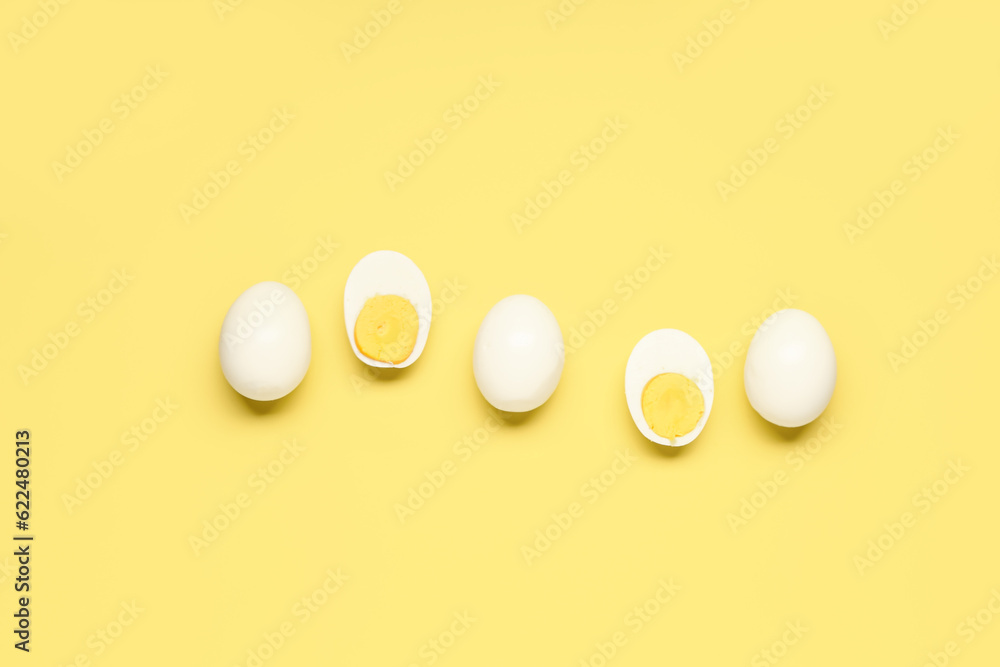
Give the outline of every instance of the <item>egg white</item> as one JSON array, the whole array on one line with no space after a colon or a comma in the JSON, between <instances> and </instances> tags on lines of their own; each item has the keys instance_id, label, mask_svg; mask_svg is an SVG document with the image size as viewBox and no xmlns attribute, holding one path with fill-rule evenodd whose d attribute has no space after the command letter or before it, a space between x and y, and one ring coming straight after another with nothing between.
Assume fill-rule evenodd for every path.
<instances>
[{"instance_id":1,"label":"egg white","mask_svg":"<svg viewBox=\"0 0 1000 667\"><path fill-rule=\"evenodd\" d=\"M234 390L248 398L259 401L270 401L280 399L295 389L306 375L311 359L311 332L307 311L296 293L285 285L277 282L265 281L251 286L234 301L223 320L219 340L219 357L223 374Z\"/></svg>"},{"instance_id":2,"label":"egg white","mask_svg":"<svg viewBox=\"0 0 1000 667\"><path fill-rule=\"evenodd\" d=\"M520 294L506 297L493 306L484 318L477 333L473 348L473 372L477 385L484 397L493 407L506 412L527 412L538 408L550 398L558 386L565 363L565 348L561 330L555 316L543 302L533 296Z\"/></svg>"},{"instance_id":3,"label":"egg white","mask_svg":"<svg viewBox=\"0 0 1000 667\"><path fill-rule=\"evenodd\" d=\"M352 270L345 285L344 298L345 323L351 347L358 359L371 367L392 368L404 368L415 362L422 352L426 344L432 319L433 304L429 286L423 274L414 262L404 255L394 251L382 250L371 253L360 260ZM402 363L394 364L369 358L358 349L354 334L356 321L367 300L378 295L396 295L406 299L414 306L418 317L418 330L415 345L410 355Z\"/></svg>"},{"instance_id":4,"label":"egg white","mask_svg":"<svg viewBox=\"0 0 1000 667\"><path fill-rule=\"evenodd\" d=\"M811 314L798 309L785 309L773 314L760 325L747 350L744 368L744 388L752 407L766 420L781 427L796 428L812 422L822 414L832 398L836 384L837 364L833 344L823 325Z\"/></svg>"},{"instance_id":5,"label":"egg white","mask_svg":"<svg viewBox=\"0 0 1000 667\"><path fill-rule=\"evenodd\" d=\"M714 395L714 381L709 357L700 344L687 333L674 329L660 329L647 334L634 346L627 363L625 377L625 389L627 404L635 425L646 438L660 445L673 446L683 446L694 440L703 430L711 411ZM657 435L647 424L642 408L642 393L648 382L663 373L677 373L693 381L702 393L704 402L704 412L692 431L674 440Z\"/></svg>"}]
</instances>

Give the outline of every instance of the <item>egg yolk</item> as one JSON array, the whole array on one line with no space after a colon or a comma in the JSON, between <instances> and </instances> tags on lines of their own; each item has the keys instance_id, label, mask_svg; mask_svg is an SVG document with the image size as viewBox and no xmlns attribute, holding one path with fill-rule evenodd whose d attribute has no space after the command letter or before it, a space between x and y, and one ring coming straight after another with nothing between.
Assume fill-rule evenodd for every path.
<instances>
[{"instance_id":1,"label":"egg yolk","mask_svg":"<svg viewBox=\"0 0 1000 667\"><path fill-rule=\"evenodd\" d=\"M655 377L646 384L642 396L642 409L645 420L651 429L658 435L665 438L674 439L689 433L694 429L704 412L704 398L696 384L683 375L675 373L665 373Z\"/></svg>"},{"instance_id":2,"label":"egg yolk","mask_svg":"<svg viewBox=\"0 0 1000 667\"><path fill-rule=\"evenodd\" d=\"M405 298L395 295L378 295L367 300L356 321L354 333L357 348L367 357L379 361L398 364L407 359L414 349L419 325L416 311L413 305Z\"/></svg>"}]
</instances>

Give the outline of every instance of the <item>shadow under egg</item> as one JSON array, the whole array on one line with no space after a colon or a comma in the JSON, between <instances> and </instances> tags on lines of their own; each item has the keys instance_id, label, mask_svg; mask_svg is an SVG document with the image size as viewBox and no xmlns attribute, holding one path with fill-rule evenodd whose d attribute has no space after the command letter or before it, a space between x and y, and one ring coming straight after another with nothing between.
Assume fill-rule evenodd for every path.
<instances>
[{"instance_id":1,"label":"shadow under egg","mask_svg":"<svg viewBox=\"0 0 1000 667\"><path fill-rule=\"evenodd\" d=\"M401 368L397 367L391 367L371 366L355 356L355 363L356 375L369 382L380 383L391 383L406 378L409 374L410 370L416 363Z\"/></svg>"},{"instance_id":2,"label":"shadow under egg","mask_svg":"<svg viewBox=\"0 0 1000 667\"><path fill-rule=\"evenodd\" d=\"M222 379L227 390L236 397L237 401L243 405L246 410L255 415L266 415L279 414L288 410L295 404L301 400L304 393L304 386L308 383L309 373L307 372L301 382L288 394L280 398L269 401L258 401L244 396L231 387L223 374Z\"/></svg>"},{"instance_id":3,"label":"shadow under egg","mask_svg":"<svg viewBox=\"0 0 1000 667\"><path fill-rule=\"evenodd\" d=\"M753 407L747 399L743 404L744 413L748 415L748 419L754 424L753 428L758 434L762 434L769 442L781 445L797 443L802 439L809 424L797 427L785 427L774 424L762 417Z\"/></svg>"}]
</instances>

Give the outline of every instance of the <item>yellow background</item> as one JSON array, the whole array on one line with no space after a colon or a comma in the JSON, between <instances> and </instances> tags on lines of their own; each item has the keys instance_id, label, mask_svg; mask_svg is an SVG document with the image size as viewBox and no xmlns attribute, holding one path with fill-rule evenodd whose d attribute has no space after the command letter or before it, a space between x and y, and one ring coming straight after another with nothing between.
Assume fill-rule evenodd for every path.
<instances>
[{"instance_id":1,"label":"yellow background","mask_svg":"<svg viewBox=\"0 0 1000 667\"><path fill-rule=\"evenodd\" d=\"M426 646L466 610L477 620L434 665L580 665L620 630L629 638L608 664L757 664L792 622L809 628L779 662L786 665L919 664L954 639L961 650L950 665L991 665L1000 653L1000 617L966 643L956 629L1000 588L996 422L1000 281L989 282L959 311L948 296L998 250L998 6L992 2L930 0L885 39L878 24L892 16L892 2L587 2L552 28L557 1L493 3L402 1L401 10L349 63L341 48L387 3L245 2L222 14L211 2L69 2L17 48L10 40L40 8L33 0L14 0L0 11L3 107L0 279L6 288L2 346L0 497L13 506L13 433L32 429L33 650L29 657L11 648L12 574L2 572L3 664L67 665L81 654L95 665L246 665L266 634L291 621L296 631L265 665L428 665ZM754 323L781 291L821 320L836 346L840 377L827 414L843 427L797 472L785 457L818 434L819 422L787 433L757 418L744 396L741 353L719 374L711 419L696 443L675 452L646 442L632 424L623 395L624 366L633 345L650 330L674 326L692 334L718 363L732 344L745 351ZM543 409L503 426L468 462L452 446L485 424L489 413L471 374L472 345L480 320L497 300L514 292L537 295L553 310L567 339L609 298L618 308L567 361L559 388ZM268 408L253 407L225 384L216 355L219 326L235 296L257 281L285 279L317 249L319 237L339 247L295 288L310 313L314 354L306 380L291 396ZM343 285L356 260L382 247L406 253L421 267L436 298L451 280L461 295L439 308L422 358L399 376L369 375L348 346L342 314ZM771 136L781 148L725 202L716 184ZM520 550L575 500L585 513L530 566ZM905 193L853 244L843 228L897 178ZM438 127L448 138L393 192L383 176ZM186 222L179 209L231 159L242 169L202 213ZM198 555L188 539L242 492L253 503ZM511 219L565 168L573 183L521 234ZM394 506L449 459L457 471L403 524ZM107 117L115 129L61 182L52 166ZM306 450L258 496L248 480L294 437ZM888 358L940 308L949 319L908 363L894 370ZM879 560L860 572L855 560L907 510L917 521ZM780 470L789 481L738 531L727 517ZM628 126L583 172L570 159L611 117ZM626 449L638 460L592 505L580 489ZM960 138L914 183L903 167L949 126ZM339 568L350 579L304 624L292 608ZM655 593L662 577L682 589L636 634L625 616ZM925 514L911 499L944 474L951 459L971 469ZM181 406L133 453L120 440L167 398ZM125 460L71 512L63 498L117 449ZM19 369L71 322L81 329L38 375L23 380ZM806 102L814 85L833 94L791 138L776 132L776 123ZM734 20L681 72L674 59L725 8ZM239 146L283 108L296 117L249 162ZM650 245L672 255L627 301L615 285L645 263ZM443 116L489 76L501 85L456 129ZM124 269L135 278L90 322L77 309ZM157 65L167 76L125 119L112 106ZM145 611L98 655L92 638L134 600Z\"/></svg>"}]
</instances>

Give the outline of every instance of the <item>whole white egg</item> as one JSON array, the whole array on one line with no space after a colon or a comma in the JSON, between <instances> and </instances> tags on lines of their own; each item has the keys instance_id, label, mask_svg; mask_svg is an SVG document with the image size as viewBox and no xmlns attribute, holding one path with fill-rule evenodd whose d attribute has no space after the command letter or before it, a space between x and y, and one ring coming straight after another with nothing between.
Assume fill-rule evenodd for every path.
<instances>
[{"instance_id":1,"label":"whole white egg","mask_svg":"<svg viewBox=\"0 0 1000 667\"><path fill-rule=\"evenodd\" d=\"M473 371L478 386L485 399L497 409L509 412L524 412L532 410L544 404L556 389L563 369L565 353L561 330L555 317L546 305L537 298L526 295L513 295L500 300L487 314L480 326L475 340L473 358Z\"/></svg>"},{"instance_id":2,"label":"whole white egg","mask_svg":"<svg viewBox=\"0 0 1000 667\"><path fill-rule=\"evenodd\" d=\"M359 261L352 270L346 282L344 293L344 314L348 337L353 351L360 360L369 366L387 368L404 368L414 363L420 356L427 342L432 316L433 304L429 286L419 267L408 257L395 251L383 250L370 253Z\"/></svg>"},{"instance_id":3,"label":"whole white egg","mask_svg":"<svg viewBox=\"0 0 1000 667\"><path fill-rule=\"evenodd\" d=\"M837 364L832 342L822 324L809 313L796 309L786 309L777 312L762 323L755 334L747 351L744 372L745 391L752 406L767 421L783 427L799 427L817 419L831 401L836 382Z\"/></svg>"},{"instance_id":4,"label":"whole white egg","mask_svg":"<svg viewBox=\"0 0 1000 667\"><path fill-rule=\"evenodd\" d=\"M222 370L229 384L244 397L259 401L276 400L288 394L298 386L307 372L311 358L311 332L307 313L298 296L284 284L268 281L256 284L244 291L230 307L223 322L219 340L219 353Z\"/></svg>"},{"instance_id":5,"label":"whole white egg","mask_svg":"<svg viewBox=\"0 0 1000 667\"><path fill-rule=\"evenodd\" d=\"M674 329L660 329L647 334L635 346L627 362L625 374L625 391L627 404L635 425L646 438L658 444L670 446L683 446L694 440L703 430L711 412L714 398L714 381L710 359L700 344L687 333Z\"/></svg>"}]
</instances>

